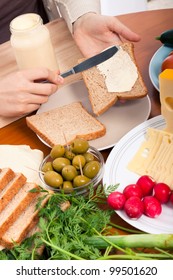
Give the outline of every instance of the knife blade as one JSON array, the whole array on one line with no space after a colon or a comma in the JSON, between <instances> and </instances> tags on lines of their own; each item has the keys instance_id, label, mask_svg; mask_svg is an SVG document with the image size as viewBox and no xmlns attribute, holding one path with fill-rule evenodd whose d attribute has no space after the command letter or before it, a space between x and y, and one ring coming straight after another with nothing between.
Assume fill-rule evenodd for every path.
<instances>
[{"instance_id":1,"label":"knife blade","mask_svg":"<svg viewBox=\"0 0 173 280\"><path fill-rule=\"evenodd\" d=\"M67 71L60 74L63 78L67 77L74 74L84 71L97 65L104 62L105 61L113 56L119 49L119 47L115 46L113 46L109 48L96 55L89 58L75 66Z\"/></svg>"}]
</instances>

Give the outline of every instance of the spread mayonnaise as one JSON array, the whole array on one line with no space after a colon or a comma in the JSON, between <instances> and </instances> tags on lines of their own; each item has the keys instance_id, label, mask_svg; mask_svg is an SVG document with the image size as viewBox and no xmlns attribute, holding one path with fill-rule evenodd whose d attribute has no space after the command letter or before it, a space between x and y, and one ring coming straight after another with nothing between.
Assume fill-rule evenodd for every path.
<instances>
[{"instance_id":1,"label":"spread mayonnaise","mask_svg":"<svg viewBox=\"0 0 173 280\"><path fill-rule=\"evenodd\" d=\"M138 74L136 65L135 64L132 60L129 54L120 47L117 53L111 57L111 58L100 64L97 67L101 73L105 78L105 81L108 92L123 92L130 91L138 78Z\"/></svg>"}]
</instances>

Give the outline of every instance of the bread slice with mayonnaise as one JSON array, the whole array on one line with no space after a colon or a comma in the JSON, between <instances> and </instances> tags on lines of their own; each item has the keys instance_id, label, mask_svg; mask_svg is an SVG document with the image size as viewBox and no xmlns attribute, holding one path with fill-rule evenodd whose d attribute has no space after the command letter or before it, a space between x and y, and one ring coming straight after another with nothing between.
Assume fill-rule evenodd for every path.
<instances>
[{"instance_id":1,"label":"bread slice with mayonnaise","mask_svg":"<svg viewBox=\"0 0 173 280\"><path fill-rule=\"evenodd\" d=\"M120 45L119 51L111 58L99 65L82 72L82 76L85 84L88 90L89 98L92 108L94 114L98 116L102 114L106 111L117 102L118 99L124 99L124 100L141 98L147 95L147 89L145 85L138 67L137 64L134 53L134 45L128 42Z\"/></svg>"}]
</instances>

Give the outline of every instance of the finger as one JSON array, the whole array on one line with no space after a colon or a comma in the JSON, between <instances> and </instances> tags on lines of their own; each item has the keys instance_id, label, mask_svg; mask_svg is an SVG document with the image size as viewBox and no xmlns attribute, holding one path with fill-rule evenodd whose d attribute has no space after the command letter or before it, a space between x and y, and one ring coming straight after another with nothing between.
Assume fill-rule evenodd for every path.
<instances>
[{"instance_id":1,"label":"finger","mask_svg":"<svg viewBox=\"0 0 173 280\"><path fill-rule=\"evenodd\" d=\"M31 81L40 80L47 80L55 84L58 84L63 83L63 79L60 75L59 77L59 70L53 71L48 70L50 69L44 68L35 68L33 69L28 69L23 72L26 77L27 78Z\"/></svg>"},{"instance_id":2,"label":"finger","mask_svg":"<svg viewBox=\"0 0 173 280\"><path fill-rule=\"evenodd\" d=\"M112 31L118 34L122 37L130 41L132 41L136 42L140 40L141 39L139 35L138 34L134 32L118 20L114 17L113 16L113 20L111 22L111 27Z\"/></svg>"},{"instance_id":3,"label":"finger","mask_svg":"<svg viewBox=\"0 0 173 280\"><path fill-rule=\"evenodd\" d=\"M32 82L28 84L28 86L27 91L28 91L36 95L39 95L48 96L56 92L58 88L58 85L46 82L47 83L36 82Z\"/></svg>"},{"instance_id":4,"label":"finger","mask_svg":"<svg viewBox=\"0 0 173 280\"><path fill-rule=\"evenodd\" d=\"M18 94L18 98L15 103L15 107L19 107L20 108L21 106L21 110L25 110L23 109L30 104L34 104L38 105L39 103L39 105L47 102L49 97L48 95L35 94L26 92L21 92L19 96Z\"/></svg>"}]
</instances>

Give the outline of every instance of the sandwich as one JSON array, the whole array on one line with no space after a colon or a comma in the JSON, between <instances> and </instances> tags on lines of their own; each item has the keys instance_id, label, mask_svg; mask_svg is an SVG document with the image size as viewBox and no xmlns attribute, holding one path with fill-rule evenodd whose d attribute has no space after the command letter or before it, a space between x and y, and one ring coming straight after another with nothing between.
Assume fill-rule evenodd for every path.
<instances>
[{"instance_id":1,"label":"sandwich","mask_svg":"<svg viewBox=\"0 0 173 280\"><path fill-rule=\"evenodd\" d=\"M135 58L134 51L134 45L131 43L125 43L121 44L118 52L112 57L106 61L98 65L87 70L82 72L82 76L85 84L88 90L88 95L92 108L94 114L98 116L102 114L106 111L118 101L118 99L124 99L124 100L141 98L147 95L147 90L141 75Z\"/></svg>"},{"instance_id":2,"label":"sandwich","mask_svg":"<svg viewBox=\"0 0 173 280\"><path fill-rule=\"evenodd\" d=\"M88 112L83 106L81 102L74 102L64 106L55 108L49 111L27 117L26 118L26 122L29 128L31 129L47 143L51 147L57 144L65 145L70 143L76 138L82 138L86 140L92 140L98 138L106 134L106 129L104 125L98 120L90 114Z\"/></svg>"}]
</instances>

